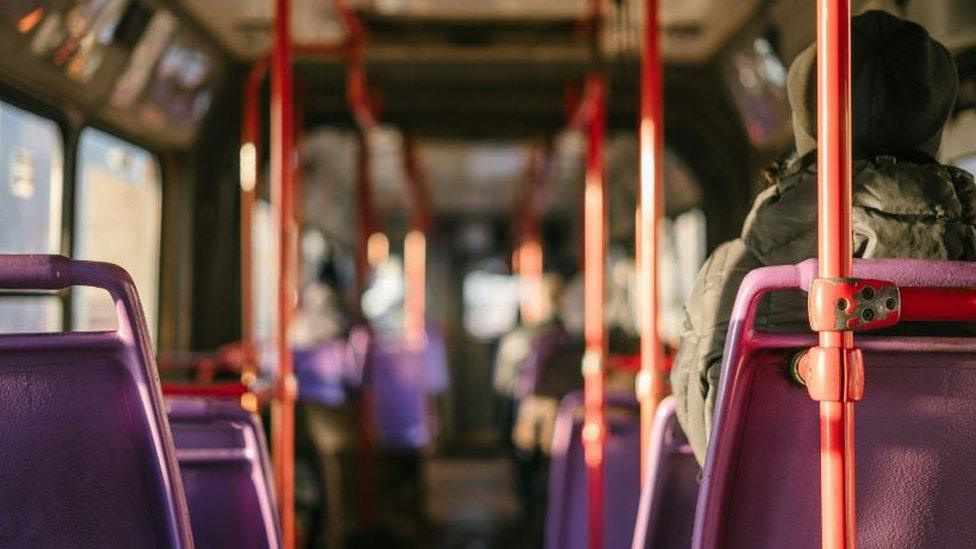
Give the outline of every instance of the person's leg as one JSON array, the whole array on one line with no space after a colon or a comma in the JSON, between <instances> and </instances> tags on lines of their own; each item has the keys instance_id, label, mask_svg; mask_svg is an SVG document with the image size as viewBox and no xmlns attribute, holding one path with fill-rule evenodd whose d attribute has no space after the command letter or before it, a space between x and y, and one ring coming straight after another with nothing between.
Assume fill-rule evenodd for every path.
<instances>
[{"instance_id":1,"label":"person's leg","mask_svg":"<svg viewBox=\"0 0 976 549\"><path fill-rule=\"evenodd\" d=\"M320 520L325 524L325 545L330 549L338 549L342 547L348 525L347 520L346 497L344 488L345 476L343 469L341 456L349 447L350 434L346 411L340 407L329 407L312 404L305 404L306 416L309 434L315 447L321 466L321 475L323 483L324 514Z\"/></svg>"}]
</instances>

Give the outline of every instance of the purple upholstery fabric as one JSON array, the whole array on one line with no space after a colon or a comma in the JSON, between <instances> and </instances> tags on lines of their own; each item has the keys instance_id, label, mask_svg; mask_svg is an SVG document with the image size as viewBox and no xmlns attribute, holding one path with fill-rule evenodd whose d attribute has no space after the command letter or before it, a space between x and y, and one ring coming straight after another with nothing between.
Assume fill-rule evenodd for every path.
<instances>
[{"instance_id":1,"label":"purple upholstery fabric","mask_svg":"<svg viewBox=\"0 0 976 549\"><path fill-rule=\"evenodd\" d=\"M421 347L413 348L400 341L383 340L375 337L371 339L366 359L365 382L370 392L370 399L377 436L381 446L391 449L420 449L429 445L431 437L430 417L431 411L429 397L446 389L448 384L447 359L443 336L434 330L429 330L426 343Z\"/></svg>"},{"instance_id":2,"label":"purple upholstery fabric","mask_svg":"<svg viewBox=\"0 0 976 549\"><path fill-rule=\"evenodd\" d=\"M668 397L662 401L656 413L648 451L648 474L643 485L632 549L688 549L691 545L699 486L698 479L699 466L677 421L674 397Z\"/></svg>"},{"instance_id":3,"label":"purple upholstery fabric","mask_svg":"<svg viewBox=\"0 0 976 549\"><path fill-rule=\"evenodd\" d=\"M340 406L346 402L346 387L350 385L348 347L345 340L337 339L322 344L305 348L297 348L293 350L294 368L299 385L299 400L329 406Z\"/></svg>"},{"instance_id":4,"label":"purple upholstery fabric","mask_svg":"<svg viewBox=\"0 0 976 549\"><path fill-rule=\"evenodd\" d=\"M8 290L60 290L74 285L104 288L116 303L119 329L113 332L0 335L0 472L0 547L193 547L192 535L170 431L163 409L156 368L139 300L131 280L123 270L112 265L69 260L59 256L0 256L0 288Z\"/></svg>"},{"instance_id":5,"label":"purple upholstery fabric","mask_svg":"<svg viewBox=\"0 0 976 549\"><path fill-rule=\"evenodd\" d=\"M546 522L545 548L550 549L586 548L588 527L586 476L581 434L583 397L581 393L571 393L561 403L553 440ZM605 472L604 549L622 549L630 546L637 512L639 492L640 433L636 399L632 395L611 394L607 395L609 432L606 451Z\"/></svg>"},{"instance_id":6,"label":"purple upholstery fabric","mask_svg":"<svg viewBox=\"0 0 976 549\"><path fill-rule=\"evenodd\" d=\"M854 339L866 355L866 385L864 399L856 407L858 543L863 547L971 547L976 535L976 506L971 505L976 489L976 386L976 341L970 338L894 337L859 335ZM727 343L714 432L707 457L696 521L694 547L820 547L819 436L818 406L784 374L786 367L796 351L814 344L814 335L784 335L757 333L752 327L757 299L772 289L807 288L817 269L814 261L798 265L760 269L749 275L741 286ZM976 288L976 263L893 260L856 261L855 276L891 280L902 286Z\"/></svg>"},{"instance_id":7,"label":"purple upholstery fabric","mask_svg":"<svg viewBox=\"0 0 976 549\"><path fill-rule=\"evenodd\" d=\"M370 400L377 438L382 447L394 449L424 448L429 444L431 435L428 423L427 398L423 349L411 350L400 345L385 343L374 343L370 347L367 357L366 383L370 390Z\"/></svg>"},{"instance_id":8,"label":"purple upholstery fabric","mask_svg":"<svg viewBox=\"0 0 976 549\"><path fill-rule=\"evenodd\" d=\"M445 338L443 332L435 326L428 324L426 345L424 352L426 364L426 383L428 394L442 394L448 389L449 381L449 365Z\"/></svg>"},{"instance_id":9,"label":"purple upholstery fabric","mask_svg":"<svg viewBox=\"0 0 976 549\"><path fill-rule=\"evenodd\" d=\"M186 494L196 548L202 549L212 548L273 549L280 547L280 534L271 483L270 461L262 427L258 418L233 403L201 398L174 397L168 399L169 417Z\"/></svg>"}]
</instances>

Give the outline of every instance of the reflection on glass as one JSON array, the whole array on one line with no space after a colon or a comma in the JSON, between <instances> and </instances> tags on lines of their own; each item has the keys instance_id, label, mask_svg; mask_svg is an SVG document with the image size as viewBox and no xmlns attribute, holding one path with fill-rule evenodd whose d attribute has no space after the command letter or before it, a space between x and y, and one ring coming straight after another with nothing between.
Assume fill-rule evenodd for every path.
<instances>
[{"instance_id":1,"label":"reflection on glass","mask_svg":"<svg viewBox=\"0 0 976 549\"><path fill-rule=\"evenodd\" d=\"M128 108L134 105L137 100L143 93L152 74L152 70L170 41L177 24L176 17L164 10L159 10L153 17L139 41L130 58L128 66L117 82L112 94L110 101L112 105L118 108Z\"/></svg>"},{"instance_id":2,"label":"reflection on glass","mask_svg":"<svg viewBox=\"0 0 976 549\"><path fill-rule=\"evenodd\" d=\"M759 38L741 50L731 55L727 75L734 101L739 110L751 141L758 146L764 146L789 129L790 114L785 85L787 74L785 67L775 53L767 40Z\"/></svg>"},{"instance_id":3,"label":"reflection on glass","mask_svg":"<svg viewBox=\"0 0 976 549\"><path fill-rule=\"evenodd\" d=\"M74 0L69 6L58 11L51 11L39 26L31 45L32 52L39 56L48 57L54 66L64 71L70 78L83 83L89 82L103 62L106 49L110 44L122 15L130 0Z\"/></svg>"},{"instance_id":4,"label":"reflection on glass","mask_svg":"<svg viewBox=\"0 0 976 549\"><path fill-rule=\"evenodd\" d=\"M60 232L62 208L63 160L62 138L58 126L52 121L0 102L0 253L59 253L61 246ZM0 299L0 333L52 331L61 327L60 304L56 297L25 296L17 297L5 296Z\"/></svg>"},{"instance_id":5,"label":"reflection on glass","mask_svg":"<svg viewBox=\"0 0 976 549\"><path fill-rule=\"evenodd\" d=\"M74 256L79 259L103 261L119 265L128 271L136 285L151 332L155 333L158 291L161 211L161 173L155 157L147 151L102 132L89 128L81 133L78 162L79 176L76 192ZM75 329L84 330L114 329L117 325L115 307L104 292L81 287L73 292L73 320Z\"/></svg>"},{"instance_id":6,"label":"reflection on glass","mask_svg":"<svg viewBox=\"0 0 976 549\"><path fill-rule=\"evenodd\" d=\"M151 124L164 125L168 120L191 125L199 121L210 106L211 92L207 85L213 64L206 54L190 45L182 38L176 38L171 42L157 64L153 80L147 92L146 101L141 112L144 119Z\"/></svg>"},{"instance_id":7,"label":"reflection on glass","mask_svg":"<svg viewBox=\"0 0 976 549\"><path fill-rule=\"evenodd\" d=\"M14 25L17 30L20 34L27 34L34 29L43 18L46 12L45 7L41 5L41 0L2 0L0 3L0 13L6 21Z\"/></svg>"}]
</instances>

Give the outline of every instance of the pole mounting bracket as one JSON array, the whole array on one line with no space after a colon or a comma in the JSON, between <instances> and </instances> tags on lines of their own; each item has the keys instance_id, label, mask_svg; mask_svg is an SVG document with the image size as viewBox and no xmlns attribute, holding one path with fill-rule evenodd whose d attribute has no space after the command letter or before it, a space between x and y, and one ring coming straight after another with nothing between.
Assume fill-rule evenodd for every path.
<instances>
[{"instance_id":1,"label":"pole mounting bracket","mask_svg":"<svg viewBox=\"0 0 976 549\"><path fill-rule=\"evenodd\" d=\"M809 290L808 306L811 329L818 332L864 331L888 327L898 323L901 312L901 300L898 286L888 281L852 278L818 278L813 280Z\"/></svg>"},{"instance_id":2,"label":"pole mounting bracket","mask_svg":"<svg viewBox=\"0 0 976 549\"><path fill-rule=\"evenodd\" d=\"M834 347L818 347L809 349L795 361L795 377L804 383L811 398L820 402L854 402L862 399L864 391L864 367L863 356L859 348L849 349Z\"/></svg>"}]
</instances>

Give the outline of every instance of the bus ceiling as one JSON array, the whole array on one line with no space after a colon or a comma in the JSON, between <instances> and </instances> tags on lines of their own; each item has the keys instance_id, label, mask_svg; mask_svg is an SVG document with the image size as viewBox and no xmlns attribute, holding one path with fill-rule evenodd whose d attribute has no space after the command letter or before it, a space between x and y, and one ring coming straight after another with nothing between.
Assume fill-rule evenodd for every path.
<instances>
[{"instance_id":1,"label":"bus ceiling","mask_svg":"<svg viewBox=\"0 0 976 549\"><path fill-rule=\"evenodd\" d=\"M0 5L0 74L19 89L86 121L109 128L157 149L186 149L194 143L214 100L222 93L231 94L245 67L270 52L272 11L271 0L114 0L100 3L88 23L68 30L66 21L92 2L6 2ZM587 41L580 39L587 0L537 0L529 3L494 0L348 0L348 4L362 20L370 39L366 62L383 105L384 119L423 137L528 137L563 126L567 82L581 81L592 61ZM755 36L767 36L785 64L813 37L813 3L803 0L663 0L662 5L662 51L669 83L682 77L682 70L709 71L737 45ZM304 96L305 125L353 125L345 100L345 64L341 55L321 55L347 40L345 24L334 13L332 0L295 0L293 7L296 77ZM621 0L605 3L610 13L600 39L610 83L608 122L611 128L632 128L637 115L640 1ZM919 21L958 55L965 57L976 42L976 15L963 0L852 0L853 13L882 6Z\"/></svg>"}]
</instances>

